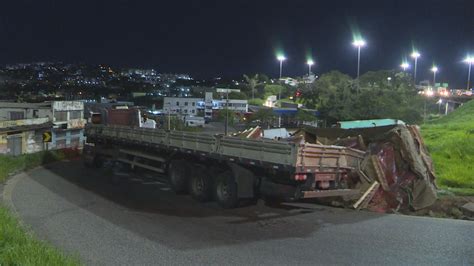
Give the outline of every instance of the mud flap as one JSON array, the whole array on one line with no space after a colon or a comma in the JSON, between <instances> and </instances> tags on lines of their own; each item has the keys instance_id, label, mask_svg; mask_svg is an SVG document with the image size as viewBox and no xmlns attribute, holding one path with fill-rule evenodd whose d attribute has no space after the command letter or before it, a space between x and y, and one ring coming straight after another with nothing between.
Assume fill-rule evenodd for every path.
<instances>
[{"instance_id":1,"label":"mud flap","mask_svg":"<svg viewBox=\"0 0 474 266\"><path fill-rule=\"evenodd\" d=\"M236 182L238 187L237 186L238 197L241 198L251 198L255 197L256 193L255 192L255 184L256 180L255 176L252 171L249 170L239 165L233 163L229 163L229 166L233 174L235 181Z\"/></svg>"}]
</instances>

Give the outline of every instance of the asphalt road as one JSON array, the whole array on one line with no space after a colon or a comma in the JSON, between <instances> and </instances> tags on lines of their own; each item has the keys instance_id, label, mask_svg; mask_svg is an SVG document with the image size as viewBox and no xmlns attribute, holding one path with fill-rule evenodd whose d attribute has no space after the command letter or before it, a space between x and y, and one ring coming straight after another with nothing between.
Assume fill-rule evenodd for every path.
<instances>
[{"instance_id":1,"label":"asphalt road","mask_svg":"<svg viewBox=\"0 0 474 266\"><path fill-rule=\"evenodd\" d=\"M220 209L215 203L200 204L184 195L174 195L165 184L153 181L112 187L108 184L102 171L83 168L80 161L56 163L45 168L39 168L11 179L5 187L3 195L5 201L13 206L25 224L31 227L38 237L48 241L70 254L76 254L88 265L198 264L278 265L341 264L387 264L406 265L431 264L474 265L474 223L468 221L394 215L385 215L326 207L312 204L288 204L267 206L261 201L258 205L231 210Z\"/></svg>"}]
</instances>

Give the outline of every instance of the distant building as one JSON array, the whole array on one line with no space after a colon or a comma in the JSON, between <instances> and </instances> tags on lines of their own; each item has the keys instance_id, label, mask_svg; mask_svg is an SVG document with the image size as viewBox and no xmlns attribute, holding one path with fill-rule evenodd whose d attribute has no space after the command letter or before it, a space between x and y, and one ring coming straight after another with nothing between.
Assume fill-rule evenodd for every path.
<instances>
[{"instance_id":1,"label":"distant building","mask_svg":"<svg viewBox=\"0 0 474 266\"><path fill-rule=\"evenodd\" d=\"M176 114L187 115L197 115L198 108L198 104L199 102L203 102L203 98L192 98L172 97L164 97L163 110L164 113Z\"/></svg>"},{"instance_id":2,"label":"distant building","mask_svg":"<svg viewBox=\"0 0 474 266\"><path fill-rule=\"evenodd\" d=\"M286 84L292 86L293 86L293 87L298 85L298 81L295 79L288 77L284 78L280 78L280 81L282 81Z\"/></svg>"},{"instance_id":3,"label":"distant building","mask_svg":"<svg viewBox=\"0 0 474 266\"><path fill-rule=\"evenodd\" d=\"M85 119L83 118L84 106L83 102L73 101L53 101L55 102L35 103L0 102L0 153L7 154L16 155L35 152L45 149L56 149L78 147L82 147L84 139L83 130L85 123ZM44 132L51 132L52 138L50 143L44 144L42 137Z\"/></svg>"},{"instance_id":4,"label":"distant building","mask_svg":"<svg viewBox=\"0 0 474 266\"><path fill-rule=\"evenodd\" d=\"M315 75L315 74L311 74L309 75L305 75L303 78L303 83L308 84L314 83L318 77L318 76Z\"/></svg>"},{"instance_id":5,"label":"distant building","mask_svg":"<svg viewBox=\"0 0 474 266\"><path fill-rule=\"evenodd\" d=\"M272 108L275 107L277 100L277 96L273 95L269 96L268 96L266 100L263 104L264 106Z\"/></svg>"},{"instance_id":6,"label":"distant building","mask_svg":"<svg viewBox=\"0 0 474 266\"><path fill-rule=\"evenodd\" d=\"M223 109L226 108L235 112L241 113L245 113L248 112L248 101L246 100L233 99L229 99L228 101L224 99L225 100L221 100L217 101L218 103L219 109Z\"/></svg>"},{"instance_id":7,"label":"distant building","mask_svg":"<svg viewBox=\"0 0 474 266\"><path fill-rule=\"evenodd\" d=\"M206 92L205 95L205 105L204 109L205 109L204 113L205 119L209 120L212 119L213 115L213 93L211 92Z\"/></svg>"}]
</instances>

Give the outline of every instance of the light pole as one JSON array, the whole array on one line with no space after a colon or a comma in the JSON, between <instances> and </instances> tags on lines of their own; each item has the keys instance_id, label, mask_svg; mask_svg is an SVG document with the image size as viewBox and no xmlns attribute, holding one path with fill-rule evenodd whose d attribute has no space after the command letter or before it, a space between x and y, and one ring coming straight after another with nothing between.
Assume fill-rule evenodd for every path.
<instances>
[{"instance_id":1,"label":"light pole","mask_svg":"<svg viewBox=\"0 0 474 266\"><path fill-rule=\"evenodd\" d=\"M424 124L426 122L427 112L427 98L429 98L433 96L434 94L432 90L427 90L429 91L426 91L424 102L424 113L423 120Z\"/></svg>"},{"instance_id":2,"label":"light pole","mask_svg":"<svg viewBox=\"0 0 474 266\"><path fill-rule=\"evenodd\" d=\"M416 82L417 66L417 61L420 56L420 53L416 51L414 51L413 53L412 51L411 57L414 58L414 81L416 87Z\"/></svg>"},{"instance_id":3,"label":"light pole","mask_svg":"<svg viewBox=\"0 0 474 266\"><path fill-rule=\"evenodd\" d=\"M357 80L359 79L360 73L360 53L361 47L365 46L366 44L366 42L362 39L356 39L358 40L354 40L352 44L353 44L353 46L357 47L358 51L358 55L357 72Z\"/></svg>"},{"instance_id":4,"label":"light pole","mask_svg":"<svg viewBox=\"0 0 474 266\"><path fill-rule=\"evenodd\" d=\"M314 65L314 61L312 59L308 59L306 63L308 66L308 76L312 75L311 74L311 66Z\"/></svg>"},{"instance_id":5,"label":"light pole","mask_svg":"<svg viewBox=\"0 0 474 266\"><path fill-rule=\"evenodd\" d=\"M433 89L435 88L436 74L438 71L439 70L438 67L434 66L431 68L431 70L433 73Z\"/></svg>"},{"instance_id":6,"label":"light pole","mask_svg":"<svg viewBox=\"0 0 474 266\"><path fill-rule=\"evenodd\" d=\"M283 55L279 55L278 54L277 59L280 63L280 68L279 77L280 81L282 77L282 64L285 59L286 61L286 57ZM280 85L279 95L278 99L281 99L281 87Z\"/></svg>"},{"instance_id":7,"label":"light pole","mask_svg":"<svg viewBox=\"0 0 474 266\"><path fill-rule=\"evenodd\" d=\"M229 135L228 134L228 120L229 104L229 99L228 97L229 93L229 89L226 89L226 107L225 112L226 110L225 125L225 136Z\"/></svg>"},{"instance_id":8,"label":"light pole","mask_svg":"<svg viewBox=\"0 0 474 266\"><path fill-rule=\"evenodd\" d=\"M404 62L399 66L404 70L402 71L406 71L406 69L408 69L410 65L406 62Z\"/></svg>"},{"instance_id":9,"label":"light pole","mask_svg":"<svg viewBox=\"0 0 474 266\"><path fill-rule=\"evenodd\" d=\"M470 88L470 77L471 67L474 62L474 57L472 57L468 56L464 61L464 62L468 63L469 67L468 65L468 73L467 86L466 90L469 90Z\"/></svg>"},{"instance_id":10,"label":"light pole","mask_svg":"<svg viewBox=\"0 0 474 266\"><path fill-rule=\"evenodd\" d=\"M280 66L279 77L281 80L282 76L282 64L284 60L285 62L286 58L284 55L278 55L277 58L278 62L279 60Z\"/></svg>"},{"instance_id":11,"label":"light pole","mask_svg":"<svg viewBox=\"0 0 474 266\"><path fill-rule=\"evenodd\" d=\"M170 127L171 119L171 102L172 101L168 102L168 131L170 131L171 125Z\"/></svg>"}]
</instances>

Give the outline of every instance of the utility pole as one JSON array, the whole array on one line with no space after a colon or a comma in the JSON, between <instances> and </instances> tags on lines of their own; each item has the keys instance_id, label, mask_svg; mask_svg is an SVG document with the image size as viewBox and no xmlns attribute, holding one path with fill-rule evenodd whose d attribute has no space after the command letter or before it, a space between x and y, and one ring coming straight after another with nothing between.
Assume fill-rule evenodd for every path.
<instances>
[{"instance_id":1,"label":"utility pole","mask_svg":"<svg viewBox=\"0 0 474 266\"><path fill-rule=\"evenodd\" d=\"M171 118L170 120L170 115L171 109L170 111L171 107L171 102L169 102L168 105L169 105L168 112L168 131L170 131L170 124Z\"/></svg>"},{"instance_id":2,"label":"utility pole","mask_svg":"<svg viewBox=\"0 0 474 266\"><path fill-rule=\"evenodd\" d=\"M225 136L229 135L228 134L228 122L229 102L228 93L229 95L229 89L226 89L226 107L225 112L226 110L225 125Z\"/></svg>"}]
</instances>

